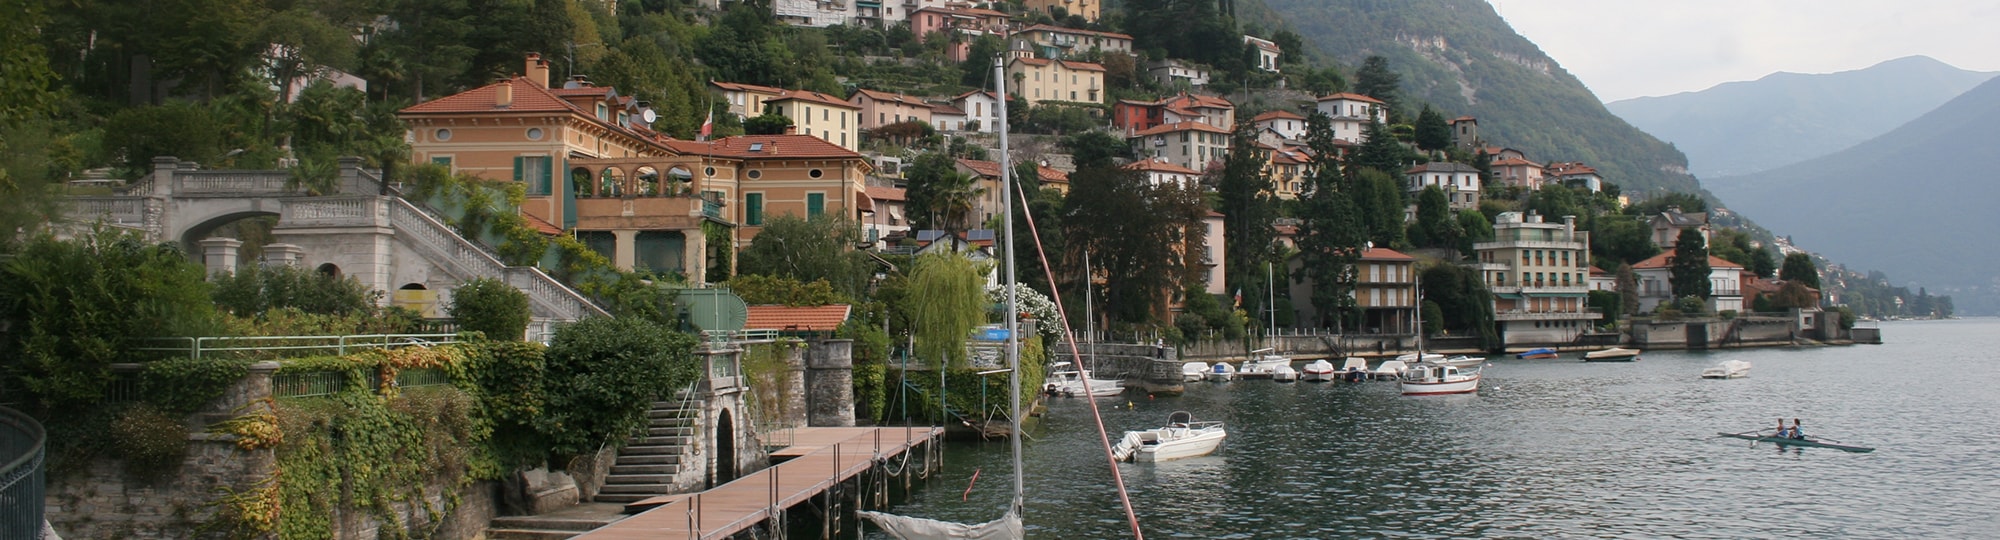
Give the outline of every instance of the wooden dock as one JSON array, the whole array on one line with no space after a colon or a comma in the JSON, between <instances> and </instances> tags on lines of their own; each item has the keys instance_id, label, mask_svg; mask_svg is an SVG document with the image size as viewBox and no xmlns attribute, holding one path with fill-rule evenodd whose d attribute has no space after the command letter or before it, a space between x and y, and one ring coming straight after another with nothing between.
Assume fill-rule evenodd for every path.
<instances>
[{"instance_id":1,"label":"wooden dock","mask_svg":"<svg viewBox=\"0 0 2000 540\"><path fill-rule=\"evenodd\" d=\"M725 538L771 520L775 514L817 496L835 484L848 480L872 468L877 454L884 458L898 455L926 442L935 444L943 434L942 427L888 428L799 428L793 433L794 445L771 453L772 458L783 462L704 492L658 497L634 503L630 506L658 506L575 538L598 540L644 539L653 540Z\"/></svg>"}]
</instances>

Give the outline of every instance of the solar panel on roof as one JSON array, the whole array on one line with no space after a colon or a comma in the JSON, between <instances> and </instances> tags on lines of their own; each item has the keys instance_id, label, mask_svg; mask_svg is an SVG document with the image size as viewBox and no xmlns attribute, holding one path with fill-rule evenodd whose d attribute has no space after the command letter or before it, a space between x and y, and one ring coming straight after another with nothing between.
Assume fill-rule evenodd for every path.
<instances>
[{"instance_id":1,"label":"solar panel on roof","mask_svg":"<svg viewBox=\"0 0 2000 540\"><path fill-rule=\"evenodd\" d=\"M760 142L756 143L751 143L749 150L751 152L758 152L762 151L764 144Z\"/></svg>"}]
</instances>

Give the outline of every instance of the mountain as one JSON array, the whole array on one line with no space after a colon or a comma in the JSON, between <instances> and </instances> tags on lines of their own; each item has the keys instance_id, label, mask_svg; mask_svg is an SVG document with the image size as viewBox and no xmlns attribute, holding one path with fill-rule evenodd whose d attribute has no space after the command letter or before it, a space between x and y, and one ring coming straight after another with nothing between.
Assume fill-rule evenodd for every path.
<instances>
[{"instance_id":1,"label":"mountain","mask_svg":"<svg viewBox=\"0 0 2000 540\"><path fill-rule=\"evenodd\" d=\"M1701 190L1695 178L1685 173L1687 160L1678 150L1616 117L1578 80L1527 39L1519 35L1483 0L1241 0L1235 4L1238 17L1255 27L1292 29L1323 53L1353 67L1370 55L1383 55L1402 78L1403 104L1414 111L1424 101L1451 114L1476 116L1483 137L1492 144L1520 149L1537 161L1581 161L1590 164L1630 194L1663 189L1691 193Z\"/></svg>"},{"instance_id":2,"label":"mountain","mask_svg":"<svg viewBox=\"0 0 2000 540\"><path fill-rule=\"evenodd\" d=\"M1951 293L1960 313L1994 313L2000 306L2000 249L1999 218L1994 206L2000 195L2000 135L2000 81L1991 79L1912 121L1885 134L1822 157L1752 175L1716 182L1718 195L1730 202L1730 209L1752 216L1764 227L1791 235L1795 244L1855 268L1879 270L1935 293Z\"/></svg>"},{"instance_id":3,"label":"mountain","mask_svg":"<svg viewBox=\"0 0 2000 540\"><path fill-rule=\"evenodd\" d=\"M1914 56L1884 62L1864 69L1827 74L1775 73L1755 81L1725 83L1702 91L1618 101L1607 104L1608 109L1640 129L1671 142L1689 157L1691 172L1704 178L1746 175L1825 155L1894 129L1992 77L1994 73L1962 70L1928 57Z\"/></svg>"}]
</instances>

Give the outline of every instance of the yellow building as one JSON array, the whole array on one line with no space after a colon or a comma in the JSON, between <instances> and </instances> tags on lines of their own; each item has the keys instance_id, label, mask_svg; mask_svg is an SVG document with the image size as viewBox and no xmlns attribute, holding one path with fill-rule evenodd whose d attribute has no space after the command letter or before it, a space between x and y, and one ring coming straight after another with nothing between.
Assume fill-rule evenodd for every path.
<instances>
[{"instance_id":1,"label":"yellow building","mask_svg":"<svg viewBox=\"0 0 2000 540\"><path fill-rule=\"evenodd\" d=\"M1010 93L1031 103L1058 102L1070 102L1103 104L1103 79L1105 71L1101 64L1032 58L1016 51L1006 65Z\"/></svg>"},{"instance_id":2,"label":"yellow building","mask_svg":"<svg viewBox=\"0 0 2000 540\"><path fill-rule=\"evenodd\" d=\"M1024 0L1025 6L1031 9L1048 13L1053 17L1058 6L1067 14L1080 16L1091 23L1099 21L1101 14L1101 0Z\"/></svg>"},{"instance_id":3,"label":"yellow building","mask_svg":"<svg viewBox=\"0 0 2000 540\"><path fill-rule=\"evenodd\" d=\"M849 151L855 150L860 144L860 113L862 108L847 101L827 94L803 90L792 90L779 97L768 99L764 102L769 112L785 116L793 120L796 133L820 138Z\"/></svg>"}]
</instances>

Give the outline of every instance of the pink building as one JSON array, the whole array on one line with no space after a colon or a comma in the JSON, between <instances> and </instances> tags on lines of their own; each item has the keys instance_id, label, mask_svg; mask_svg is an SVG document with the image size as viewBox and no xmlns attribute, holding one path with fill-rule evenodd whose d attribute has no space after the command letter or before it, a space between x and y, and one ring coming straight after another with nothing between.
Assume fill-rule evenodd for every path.
<instances>
[{"instance_id":1,"label":"pink building","mask_svg":"<svg viewBox=\"0 0 2000 540\"><path fill-rule=\"evenodd\" d=\"M847 101L861 108L860 123L862 129L872 130L888 125L913 120L931 123L932 106L920 98L899 94L863 89L858 89Z\"/></svg>"}]
</instances>

